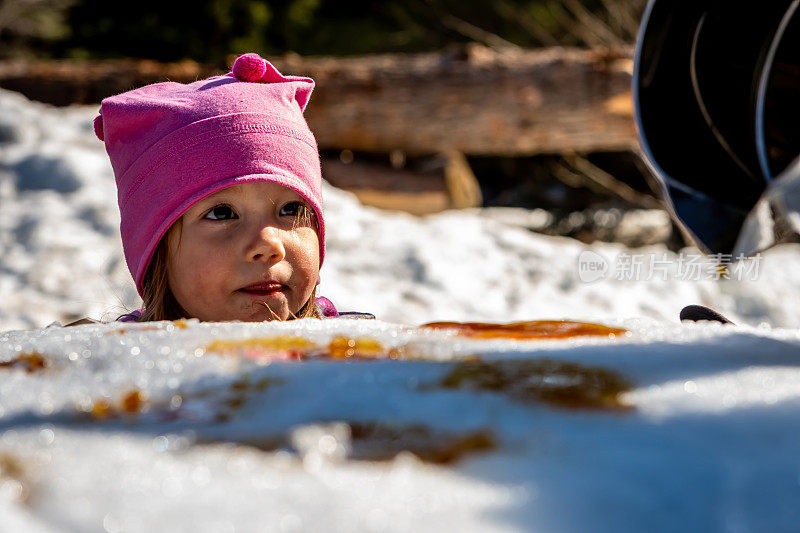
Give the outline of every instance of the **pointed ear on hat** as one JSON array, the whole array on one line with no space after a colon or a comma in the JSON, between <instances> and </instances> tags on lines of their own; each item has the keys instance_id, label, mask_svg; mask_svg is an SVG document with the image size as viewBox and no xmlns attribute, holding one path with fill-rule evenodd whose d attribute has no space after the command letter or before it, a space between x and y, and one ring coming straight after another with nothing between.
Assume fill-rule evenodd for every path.
<instances>
[{"instance_id":1,"label":"pointed ear on hat","mask_svg":"<svg viewBox=\"0 0 800 533\"><path fill-rule=\"evenodd\" d=\"M262 59L265 67L265 72L257 82L265 83L295 82L296 86L295 94L295 98L301 110L304 111L310 99L310 97L315 85L314 81L310 78L299 76L286 76L282 74L268 61Z\"/></svg>"},{"instance_id":2,"label":"pointed ear on hat","mask_svg":"<svg viewBox=\"0 0 800 533\"><path fill-rule=\"evenodd\" d=\"M305 111L307 105L314 87L314 82L311 78L296 76L285 76L278 71L271 63L255 53L247 53L237 58L232 68L232 75L241 81L265 83L298 82L295 94L295 100L297 101L301 111Z\"/></svg>"},{"instance_id":3,"label":"pointed ear on hat","mask_svg":"<svg viewBox=\"0 0 800 533\"><path fill-rule=\"evenodd\" d=\"M99 140L104 141L104 137L103 122L102 115L98 115L93 122L94 131Z\"/></svg>"},{"instance_id":4,"label":"pointed ear on hat","mask_svg":"<svg viewBox=\"0 0 800 533\"><path fill-rule=\"evenodd\" d=\"M303 83L302 85L298 85L297 89L295 93L295 98L299 105L302 112L304 112L309 101L314 88L314 81L308 78L304 78L302 79L308 83Z\"/></svg>"},{"instance_id":5,"label":"pointed ear on hat","mask_svg":"<svg viewBox=\"0 0 800 533\"><path fill-rule=\"evenodd\" d=\"M287 77L281 74L269 61L263 60L265 65L265 71L261 78L258 81L261 83L276 83L283 82L287 81Z\"/></svg>"}]
</instances>

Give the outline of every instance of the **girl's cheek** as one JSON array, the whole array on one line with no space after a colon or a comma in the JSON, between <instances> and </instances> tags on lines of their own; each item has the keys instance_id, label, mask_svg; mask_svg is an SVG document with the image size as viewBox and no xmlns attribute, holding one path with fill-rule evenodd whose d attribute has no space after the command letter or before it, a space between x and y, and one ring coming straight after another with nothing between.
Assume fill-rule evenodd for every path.
<instances>
[{"instance_id":1,"label":"girl's cheek","mask_svg":"<svg viewBox=\"0 0 800 533\"><path fill-rule=\"evenodd\" d=\"M301 238L304 263L310 268L315 269L319 269L319 241L315 231L310 228L309 233Z\"/></svg>"},{"instance_id":2,"label":"girl's cheek","mask_svg":"<svg viewBox=\"0 0 800 533\"><path fill-rule=\"evenodd\" d=\"M218 264L233 260L236 256L234 253L234 235L224 237L217 236L200 238L196 239L192 244L190 256L194 267L202 269L204 265L211 263Z\"/></svg>"},{"instance_id":3,"label":"girl's cheek","mask_svg":"<svg viewBox=\"0 0 800 533\"><path fill-rule=\"evenodd\" d=\"M318 249L319 241L316 231L312 228L303 228L296 233L297 237L300 241L304 247L311 249Z\"/></svg>"}]
</instances>

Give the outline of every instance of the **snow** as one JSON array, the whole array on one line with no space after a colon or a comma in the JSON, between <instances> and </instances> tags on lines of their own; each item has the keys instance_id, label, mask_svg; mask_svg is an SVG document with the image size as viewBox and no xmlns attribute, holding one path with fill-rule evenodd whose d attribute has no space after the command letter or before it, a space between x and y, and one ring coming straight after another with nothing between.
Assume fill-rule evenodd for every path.
<instances>
[{"instance_id":1,"label":"snow","mask_svg":"<svg viewBox=\"0 0 800 533\"><path fill-rule=\"evenodd\" d=\"M0 395L0 531L529 531L795 531L800 520L800 316L795 309L800 289L800 256L797 245L781 245L762 254L757 275L736 279L688 279L679 275L681 257L657 246L633 250L614 244L590 245L529 232L520 213L449 212L422 218L365 208L346 192L325 187L329 239L321 291L341 308L373 312L380 320L311 320L264 324L213 323L98 324L65 328L47 323L88 316L110 320L139 303L121 253L113 175L90 125L95 108L53 109L0 90L0 366ZM626 335L531 341L477 340L415 327L431 320L509 321L560 318L590 320L628 330ZM527 387L558 387L580 379L583 371L627 384L616 408L568 407L519 393ZM505 367L512 384L495 389L444 385L447 376L479 361L491 372ZM333 360L325 352L338 336L383 346L377 358ZM665 274L630 280L614 276L614 268L632 256L661 259L668 267ZM739 325L678 323L679 310L690 302L710 305ZM579 263L588 256L609 268L599 279L581 282ZM285 360L293 338L311 344L306 361ZM26 371L24 358L39 357L43 368ZM438 453L460 453L452 462L431 460ZM527 375L531 368L546 368L544 375Z\"/></svg>"},{"instance_id":2,"label":"snow","mask_svg":"<svg viewBox=\"0 0 800 533\"><path fill-rule=\"evenodd\" d=\"M440 530L452 527L467 531L543 530L548 531L790 530L797 524L800 467L795 458L800 439L798 368L800 331L787 329L667 324L635 318L614 323L630 330L629 336L559 341L478 341L376 321L351 320L273 324L203 324L191 321L184 330L167 323L123 325L111 324L12 332L0 336L0 360L33 351L44 354L50 365L40 372L9 371L0 395L2 455L21 463L25 499L13 481L4 483L0 508L8 507L24 528L44 525L57 530L147 531L167 525L176 530ZM618 373L636 385L622 397L633 408L623 411L569 410L502 394L436 386L454 365L477 354L488 363L506 360L552 360L596 366ZM489 430L497 443L495 450L468 454L453 466L424 463L407 453L379 462L347 459L348 424L377 422L404 428L422 425L444 434ZM322 346L338 335L374 338L387 347L405 347L405 360L270 362L206 349L212 341L276 337L301 336ZM87 414L99 400L116 405L129 390L140 390L152 410L96 421ZM238 390L246 393L234 416L220 419ZM267 386L243 389L242 382Z\"/></svg>"}]
</instances>

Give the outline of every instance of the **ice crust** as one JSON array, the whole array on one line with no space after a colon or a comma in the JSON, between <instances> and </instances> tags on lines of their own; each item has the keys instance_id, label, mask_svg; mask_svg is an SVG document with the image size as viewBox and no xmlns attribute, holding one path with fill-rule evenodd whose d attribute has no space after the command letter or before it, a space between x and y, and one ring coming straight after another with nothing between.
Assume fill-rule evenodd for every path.
<instances>
[{"instance_id":1,"label":"ice crust","mask_svg":"<svg viewBox=\"0 0 800 533\"><path fill-rule=\"evenodd\" d=\"M122 256L113 174L90 124L96 108L53 109L0 89L0 365L30 352L40 354L48 366L39 371L0 366L0 533L12 531L796 531L800 519L800 328L800 256L797 245L779 246L765 253L756 281L607 280L581 284L575 271L579 253L589 249L609 259L632 251L615 244L582 245L574 240L537 235L475 209L421 218L364 208L348 193L325 186L328 250L321 289L340 308L373 312L382 320L306 320L280 324L99 324L65 328L47 323L88 316L110 320L140 304ZM486 362L552 360L600 368L619 374L633 385L621 398L631 409L620 411L573 410L493 392L437 386L452 367L477 357ZM382 461L355 460L348 424L373 422L402 428L425 427L444 435L489 431L495 447L470 453L449 466L424 462L407 451ZM271 361L206 349L213 342L278 336L299 336L323 346L337 336L374 339L388 349L403 347L401 360ZM550 341L472 340L410 326L433 320L509 321L556 318L587 319L630 330L627 336ZM741 325L678 324L679 308L690 303L708 304ZM120 401L135 390L145 405L134 414L119 413ZM107 403L116 414L98 419L98 406ZM659 246L643 251L677 257Z\"/></svg>"}]
</instances>

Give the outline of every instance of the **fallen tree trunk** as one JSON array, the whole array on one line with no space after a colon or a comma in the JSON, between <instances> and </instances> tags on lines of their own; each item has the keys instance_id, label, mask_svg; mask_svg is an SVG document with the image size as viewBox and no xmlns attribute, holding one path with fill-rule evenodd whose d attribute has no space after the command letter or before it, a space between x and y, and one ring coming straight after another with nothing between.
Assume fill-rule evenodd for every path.
<instances>
[{"instance_id":1,"label":"fallen tree trunk","mask_svg":"<svg viewBox=\"0 0 800 533\"><path fill-rule=\"evenodd\" d=\"M473 46L459 52L410 55L386 55L345 58L303 58L292 55L269 59L284 73L310 75L318 84L306 114L321 148L385 152L399 149L413 154L457 151L469 155L520 155L625 150L636 146L630 91L632 63L630 50L604 51L557 48L536 50L500 52ZM0 63L0 85L55 104L84 103L146 83L167 79L186 82L212 74L213 69L188 62L160 67L152 62L115 62L22 64Z\"/></svg>"},{"instance_id":2,"label":"fallen tree trunk","mask_svg":"<svg viewBox=\"0 0 800 533\"><path fill-rule=\"evenodd\" d=\"M219 69L189 61L177 63L160 63L156 61L124 59L125 60L94 60L82 61L66 60L44 61L0 61L0 87L21 93L31 99L59 106L65 106L73 104L98 104L103 98L143 85L166 81L174 81L188 83L198 79L222 73Z\"/></svg>"},{"instance_id":3,"label":"fallen tree trunk","mask_svg":"<svg viewBox=\"0 0 800 533\"><path fill-rule=\"evenodd\" d=\"M292 72L307 72L319 82L307 113L308 119L321 147L371 151L403 150L412 153L457 151L470 155L498 155L515 156L535 154L627 150L636 145L630 89L632 62L629 51L611 54L592 51L556 48L518 52L496 53L482 48L460 57L435 54L408 56L383 56L347 59L288 59L281 66Z\"/></svg>"}]
</instances>

